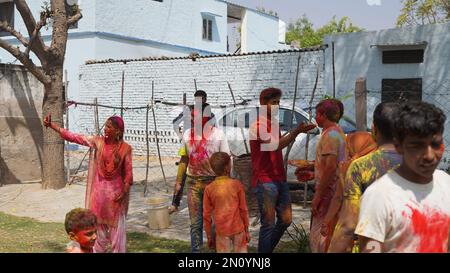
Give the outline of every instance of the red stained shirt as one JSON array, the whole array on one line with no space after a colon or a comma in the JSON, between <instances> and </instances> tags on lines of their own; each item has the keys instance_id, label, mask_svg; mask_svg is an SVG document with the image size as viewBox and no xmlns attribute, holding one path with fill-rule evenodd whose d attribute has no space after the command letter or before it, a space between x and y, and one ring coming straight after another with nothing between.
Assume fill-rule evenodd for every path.
<instances>
[{"instance_id":1,"label":"red stained shirt","mask_svg":"<svg viewBox=\"0 0 450 273\"><path fill-rule=\"evenodd\" d=\"M263 136L261 139L261 134L266 132L271 135L271 125L270 121L264 118L260 118L250 126L250 145L253 174L252 181L252 187L256 187L258 183L281 182L287 181L284 165L282 150L266 151L262 151L262 145L267 145L267 138ZM278 141L272 137L271 142L275 144L276 142L276 148L278 148L278 143L281 136L281 132L278 132Z\"/></svg>"}]
</instances>

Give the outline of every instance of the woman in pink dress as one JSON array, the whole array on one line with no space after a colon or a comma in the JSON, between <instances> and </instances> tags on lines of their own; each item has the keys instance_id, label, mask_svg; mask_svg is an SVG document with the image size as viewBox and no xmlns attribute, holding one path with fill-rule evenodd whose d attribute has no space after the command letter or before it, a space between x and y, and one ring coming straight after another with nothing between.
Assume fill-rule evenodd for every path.
<instances>
[{"instance_id":1,"label":"woman in pink dress","mask_svg":"<svg viewBox=\"0 0 450 273\"><path fill-rule=\"evenodd\" d=\"M132 147L123 141L124 125L122 118L115 116L110 117L106 122L104 132L105 136L87 136L73 133L60 127L51 121L51 114L44 119L44 126L49 127L59 133L61 137L67 141L92 148L90 157L85 202L85 207L93 211L97 218L97 238L94 248L94 252L99 253L106 252L109 244L111 244L112 252L117 253L122 253L126 252L126 217L128 209L129 199L129 191L133 182L132 165Z\"/></svg>"}]
</instances>

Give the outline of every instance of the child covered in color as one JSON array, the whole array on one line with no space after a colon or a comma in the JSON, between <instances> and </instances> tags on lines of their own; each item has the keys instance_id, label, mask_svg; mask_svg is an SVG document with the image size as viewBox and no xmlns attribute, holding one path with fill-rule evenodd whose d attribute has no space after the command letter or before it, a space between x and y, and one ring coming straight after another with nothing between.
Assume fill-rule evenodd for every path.
<instances>
[{"instance_id":1,"label":"child covered in color","mask_svg":"<svg viewBox=\"0 0 450 273\"><path fill-rule=\"evenodd\" d=\"M77 208L72 210L66 214L65 223L65 229L71 241L67 246L66 253L93 253L93 249L95 242L97 238L97 220L95 214L91 211L87 209Z\"/></svg>"},{"instance_id":2,"label":"child covered in color","mask_svg":"<svg viewBox=\"0 0 450 273\"><path fill-rule=\"evenodd\" d=\"M248 212L245 196L244 187L240 181L230 178L231 166L231 158L227 153L219 152L212 155L210 161L211 166L217 176L215 180L206 187L203 198L203 214L205 230L207 235L209 248L216 249L216 253L247 253L247 245L250 239L248 227L249 227ZM212 226L213 222L215 226L215 239L212 233Z\"/></svg>"}]
</instances>

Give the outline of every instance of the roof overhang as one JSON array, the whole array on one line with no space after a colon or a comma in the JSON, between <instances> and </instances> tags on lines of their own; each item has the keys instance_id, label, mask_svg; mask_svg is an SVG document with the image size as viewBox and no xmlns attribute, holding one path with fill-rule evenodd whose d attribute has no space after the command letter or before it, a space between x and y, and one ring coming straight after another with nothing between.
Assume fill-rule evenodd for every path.
<instances>
[{"instance_id":1,"label":"roof overhang","mask_svg":"<svg viewBox=\"0 0 450 273\"><path fill-rule=\"evenodd\" d=\"M423 49L427 47L428 43L429 42L423 41L419 42L407 43L390 43L376 44L370 45L370 48L376 47L381 49L384 50L388 50L411 49Z\"/></svg>"},{"instance_id":2,"label":"roof overhang","mask_svg":"<svg viewBox=\"0 0 450 273\"><path fill-rule=\"evenodd\" d=\"M227 10L228 18L229 18L241 21L242 20L243 12L245 9L244 7L232 4L228 4L227 6Z\"/></svg>"},{"instance_id":3,"label":"roof overhang","mask_svg":"<svg viewBox=\"0 0 450 273\"><path fill-rule=\"evenodd\" d=\"M222 17L222 15L217 14L205 11L203 11L201 12L202 16L213 17Z\"/></svg>"}]
</instances>

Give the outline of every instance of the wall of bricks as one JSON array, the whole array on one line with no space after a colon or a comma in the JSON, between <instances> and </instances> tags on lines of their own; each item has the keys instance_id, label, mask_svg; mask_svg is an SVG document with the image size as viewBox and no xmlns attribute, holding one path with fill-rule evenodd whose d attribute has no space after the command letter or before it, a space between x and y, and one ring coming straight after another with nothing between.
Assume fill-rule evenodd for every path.
<instances>
[{"instance_id":1,"label":"wall of bricks","mask_svg":"<svg viewBox=\"0 0 450 273\"><path fill-rule=\"evenodd\" d=\"M320 100L324 96L323 79L323 64L324 53L322 49L310 49L310 50L261 53L242 55L202 57L195 60L184 58L160 60L137 60L126 62L104 62L90 63L80 67L80 102L92 102L97 96L99 104L120 106L121 98L122 71L125 71L124 97L124 107L144 106L151 102L152 92L152 82L154 82L154 99L169 102L182 103L183 93L187 93L187 103L193 103L194 79L196 80L198 89L205 90L208 94L208 101L212 106L233 104L227 82L231 85L238 103L244 99L251 100L256 104L259 100L259 92L264 88L274 86L284 91L282 103L292 103L294 94L298 60L300 55L300 66L298 78L297 105L301 107L306 107L314 87L317 69L321 71L315 101ZM155 109L157 128L156 133L153 123L152 111L149 115L149 130L150 154L156 155L156 135L158 135L162 156L176 156L179 148L180 142L172 127L172 120L182 111L182 107L171 107L158 104ZM146 128L146 109L141 110L126 111L124 115L126 130L125 138L133 147L136 154L145 154L146 150L145 132ZM77 106L82 109L80 117L81 133L94 133L94 108ZM99 113L100 122L104 122L109 115L120 114L120 110L100 108Z\"/></svg>"}]
</instances>

